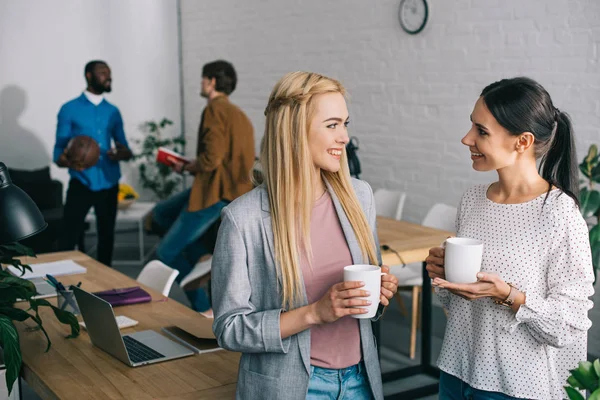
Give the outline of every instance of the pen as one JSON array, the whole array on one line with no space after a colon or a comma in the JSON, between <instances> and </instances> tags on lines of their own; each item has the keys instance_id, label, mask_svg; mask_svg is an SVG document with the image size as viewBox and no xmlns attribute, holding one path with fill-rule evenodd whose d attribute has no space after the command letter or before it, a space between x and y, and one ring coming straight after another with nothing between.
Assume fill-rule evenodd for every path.
<instances>
[{"instance_id":1,"label":"pen","mask_svg":"<svg viewBox=\"0 0 600 400\"><path fill-rule=\"evenodd\" d=\"M55 279L52 275L48 274L46 276L51 284L57 289L60 290L66 290L62 283L61 283Z\"/></svg>"}]
</instances>

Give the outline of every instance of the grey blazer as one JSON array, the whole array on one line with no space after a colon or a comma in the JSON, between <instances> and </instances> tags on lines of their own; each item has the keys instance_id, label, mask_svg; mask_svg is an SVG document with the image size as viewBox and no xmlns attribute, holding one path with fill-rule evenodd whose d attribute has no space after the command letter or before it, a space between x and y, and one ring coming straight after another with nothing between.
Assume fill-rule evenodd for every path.
<instances>
[{"instance_id":1,"label":"grey blazer","mask_svg":"<svg viewBox=\"0 0 600 400\"><path fill-rule=\"evenodd\" d=\"M280 334L280 317L282 301L279 290L280 286L274 259L273 237L268 196L265 188L261 186L240 197L223 209L222 220L212 261L212 303L215 317L213 329L219 344L225 349L243 353L240 361L236 399L279 400L305 399L308 391L310 364L310 330L306 330L282 340ZM383 398L380 366L370 320L360 319L360 334L363 359L374 398L379 400ZM362 256L356 237L337 197L329 185L329 191L334 203L354 264L368 263ZM370 224L377 244L375 205L372 190L366 182L352 179L354 190ZM305 291L302 306L307 304ZM377 318L381 315L383 307L380 306ZM381 258L378 250L379 264Z\"/></svg>"}]
</instances>

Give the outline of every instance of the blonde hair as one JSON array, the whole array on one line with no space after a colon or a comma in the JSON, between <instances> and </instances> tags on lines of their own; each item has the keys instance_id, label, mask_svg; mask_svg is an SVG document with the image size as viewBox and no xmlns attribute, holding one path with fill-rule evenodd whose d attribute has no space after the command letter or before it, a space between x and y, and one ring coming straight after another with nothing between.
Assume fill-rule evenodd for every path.
<instances>
[{"instance_id":1,"label":"blonde hair","mask_svg":"<svg viewBox=\"0 0 600 400\"><path fill-rule=\"evenodd\" d=\"M310 261L312 257L310 238L310 228L311 214L314 201L314 189L317 185L313 172L314 165L308 146L308 129L314 110L313 97L320 94L331 93L347 94L344 88L339 81L314 73L300 72L293 72L284 76L275 86L271 93L265 112L266 119L265 132L261 149L260 161L270 204L277 272L281 279L283 307L291 309L298 305L302 297L301 273L299 262L299 255L302 250ZM334 173L321 170L321 179L325 179L333 188L353 229L364 258L377 265L377 256L373 234L352 186L348 166L345 148L340 159L341 169Z\"/></svg>"}]
</instances>

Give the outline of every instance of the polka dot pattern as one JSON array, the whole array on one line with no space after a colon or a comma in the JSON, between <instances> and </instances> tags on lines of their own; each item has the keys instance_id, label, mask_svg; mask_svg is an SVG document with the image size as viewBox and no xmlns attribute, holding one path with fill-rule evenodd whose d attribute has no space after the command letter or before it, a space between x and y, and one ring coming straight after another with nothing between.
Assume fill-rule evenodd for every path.
<instances>
[{"instance_id":1,"label":"polka dot pattern","mask_svg":"<svg viewBox=\"0 0 600 400\"><path fill-rule=\"evenodd\" d=\"M509 308L496 304L489 298L468 301L443 289L437 291L440 299L448 311L447 327L438 364L442 370L481 390L500 392L514 397L532 399L561 399L566 397L563 388L570 370L587 357L587 331L591 325L587 312L594 304L588 299L593 293L593 273L587 227L573 199L558 190L554 190L528 202L517 204L501 204L493 202L485 196L489 185L477 185L464 193L457 215L457 236L481 239L484 243L482 271L493 272L526 293L526 302L516 314Z\"/></svg>"}]
</instances>

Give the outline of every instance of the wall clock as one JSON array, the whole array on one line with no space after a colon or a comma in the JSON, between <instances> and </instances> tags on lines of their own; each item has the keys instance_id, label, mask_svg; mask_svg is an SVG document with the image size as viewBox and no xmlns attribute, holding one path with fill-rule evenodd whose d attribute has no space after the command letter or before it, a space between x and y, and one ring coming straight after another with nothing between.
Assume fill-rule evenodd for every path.
<instances>
[{"instance_id":1,"label":"wall clock","mask_svg":"<svg viewBox=\"0 0 600 400\"><path fill-rule=\"evenodd\" d=\"M399 22L403 30L410 34L417 34L423 30L428 20L428 5L426 0L401 0L398 15Z\"/></svg>"}]
</instances>

